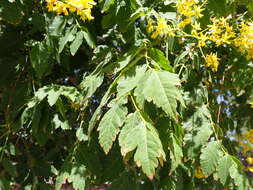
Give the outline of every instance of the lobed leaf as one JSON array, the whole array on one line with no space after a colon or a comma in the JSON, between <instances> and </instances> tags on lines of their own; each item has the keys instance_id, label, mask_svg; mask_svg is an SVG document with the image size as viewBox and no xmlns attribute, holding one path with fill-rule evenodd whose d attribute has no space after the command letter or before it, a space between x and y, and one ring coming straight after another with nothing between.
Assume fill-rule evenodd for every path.
<instances>
[{"instance_id":1,"label":"lobed leaf","mask_svg":"<svg viewBox=\"0 0 253 190\"><path fill-rule=\"evenodd\" d=\"M202 106L196 108L195 112L184 122L183 127L185 129L186 133L184 139L186 149L188 156L194 158L192 157L199 156L194 152L198 152L198 150L201 146L205 145L208 141L208 140L213 133L212 128L212 122L210 113L206 105L202 105Z\"/></svg>"},{"instance_id":2,"label":"lobed leaf","mask_svg":"<svg viewBox=\"0 0 253 190\"><path fill-rule=\"evenodd\" d=\"M119 97L128 93L135 88L138 84L141 78L145 73L146 69L146 66L144 65L140 65L142 66L138 66L130 68L120 79L118 83L117 90L117 96Z\"/></svg>"},{"instance_id":3,"label":"lobed leaf","mask_svg":"<svg viewBox=\"0 0 253 190\"><path fill-rule=\"evenodd\" d=\"M33 47L30 54L31 63L33 68L34 68L36 76L39 78L43 78L45 76L49 74L52 68L52 64L50 51L46 44L47 43L41 42L39 43L38 43L34 46Z\"/></svg>"},{"instance_id":4,"label":"lobed leaf","mask_svg":"<svg viewBox=\"0 0 253 190\"><path fill-rule=\"evenodd\" d=\"M83 41L83 34L80 30L76 35L76 36L73 42L71 43L70 48L71 55L72 55L74 56L78 50L81 45Z\"/></svg>"},{"instance_id":5,"label":"lobed leaf","mask_svg":"<svg viewBox=\"0 0 253 190\"><path fill-rule=\"evenodd\" d=\"M214 142L209 142L203 149L202 147L200 158L200 162L202 170L204 175L207 176L211 174L215 171L218 164L218 162L221 156L223 156L223 152L221 151L220 144L216 141L212 141Z\"/></svg>"},{"instance_id":6,"label":"lobed leaf","mask_svg":"<svg viewBox=\"0 0 253 190\"><path fill-rule=\"evenodd\" d=\"M183 153L182 148L180 144L176 138L175 138L174 134L171 133L170 136L169 145L168 143L170 152L171 166L171 172L173 172L178 166L179 165L182 163Z\"/></svg>"},{"instance_id":7,"label":"lobed leaf","mask_svg":"<svg viewBox=\"0 0 253 190\"><path fill-rule=\"evenodd\" d=\"M111 148L114 141L115 141L116 137L120 130L120 127L124 124L125 118L127 114L127 108L121 103L125 103L121 101L123 100L118 100L118 101L114 103L114 105L110 108L108 112L106 112L101 121L98 128L99 134L99 142L106 154L107 153L108 153Z\"/></svg>"},{"instance_id":8,"label":"lobed leaf","mask_svg":"<svg viewBox=\"0 0 253 190\"><path fill-rule=\"evenodd\" d=\"M173 118L174 118L178 115L177 110L177 101L180 101L183 105L183 99L181 93L181 92L178 87L179 85L180 87L180 81L177 75L166 71L157 71L153 69L149 69L151 70L147 71L140 81L134 93L140 105L142 100L137 97L142 97L148 101L153 101L157 106L162 108L167 114Z\"/></svg>"},{"instance_id":9,"label":"lobed leaf","mask_svg":"<svg viewBox=\"0 0 253 190\"><path fill-rule=\"evenodd\" d=\"M153 126L148 122L144 120L141 117L139 113L135 112L136 113L129 114L119 136L119 143L121 148L121 152L123 156L132 151L136 149L134 156L134 160L138 167L142 167L143 172L151 179L152 179L155 173L155 169L159 164L159 160L161 161L165 160L165 154L160 140L157 132Z\"/></svg>"},{"instance_id":10,"label":"lobed leaf","mask_svg":"<svg viewBox=\"0 0 253 190\"><path fill-rule=\"evenodd\" d=\"M225 185L228 180L230 176L229 172L230 168L233 163L233 161L230 155L227 154L223 156L219 161L217 168L217 175L223 185Z\"/></svg>"}]
</instances>

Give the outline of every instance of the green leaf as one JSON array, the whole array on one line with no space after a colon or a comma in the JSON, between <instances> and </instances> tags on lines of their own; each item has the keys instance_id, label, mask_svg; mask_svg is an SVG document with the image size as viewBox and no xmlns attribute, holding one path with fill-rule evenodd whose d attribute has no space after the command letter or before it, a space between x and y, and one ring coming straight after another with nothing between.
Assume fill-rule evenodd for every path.
<instances>
[{"instance_id":1,"label":"green leaf","mask_svg":"<svg viewBox=\"0 0 253 190\"><path fill-rule=\"evenodd\" d=\"M9 145L9 151L10 155L15 156L17 151L18 151L17 147L15 147L15 145L11 143Z\"/></svg>"},{"instance_id":2,"label":"green leaf","mask_svg":"<svg viewBox=\"0 0 253 190\"><path fill-rule=\"evenodd\" d=\"M145 45L144 47L145 42L143 41L142 40L138 46L134 46L126 53L122 56L120 58L116 63L109 64L104 70L106 72L116 74L121 71L125 68L126 69L130 68L136 64L137 64L139 60L141 60L144 55L144 53L143 55Z\"/></svg>"},{"instance_id":3,"label":"green leaf","mask_svg":"<svg viewBox=\"0 0 253 190\"><path fill-rule=\"evenodd\" d=\"M248 9L251 14L253 14L253 2L249 2L247 6Z\"/></svg>"},{"instance_id":4,"label":"green leaf","mask_svg":"<svg viewBox=\"0 0 253 190\"><path fill-rule=\"evenodd\" d=\"M89 143L91 144L85 143L78 143L78 144L75 148L74 156L77 163L80 163L86 166L87 167L87 171L92 173L92 175L94 175L100 179L103 174L103 171L104 167L102 167L101 158L101 154L98 154L98 147L100 149L99 145L98 145L96 141L95 143ZM105 163L103 163L103 166L105 166ZM89 173L87 177L91 175ZM99 153L100 151L99 149Z\"/></svg>"},{"instance_id":5,"label":"green leaf","mask_svg":"<svg viewBox=\"0 0 253 190\"><path fill-rule=\"evenodd\" d=\"M35 106L33 111L34 111L32 118L32 134L36 139L40 146L45 145L45 144L48 140L50 136L49 136L51 132L50 118L49 117L48 111L44 105L45 104L40 104L36 106Z\"/></svg>"},{"instance_id":6,"label":"green leaf","mask_svg":"<svg viewBox=\"0 0 253 190\"><path fill-rule=\"evenodd\" d=\"M21 8L18 3L14 2L6 1L1 1L0 6L0 19L3 20L1 19L5 20L10 23L13 24L17 25L18 24L22 21L22 19L24 16L24 14Z\"/></svg>"},{"instance_id":7,"label":"green leaf","mask_svg":"<svg viewBox=\"0 0 253 190\"><path fill-rule=\"evenodd\" d=\"M209 0L207 6L207 7L209 10L211 12L220 17L225 16L229 13L230 10L231 12L231 8L229 11L229 7L227 5L226 0L221 0L217 1L213 0Z\"/></svg>"},{"instance_id":8,"label":"green leaf","mask_svg":"<svg viewBox=\"0 0 253 190\"><path fill-rule=\"evenodd\" d=\"M215 170L218 164L219 159L222 155L223 157L223 152L221 151L220 144L216 141L212 141L214 142L209 142L203 149L202 147L200 158L201 167L204 175L208 176L208 175L212 174Z\"/></svg>"},{"instance_id":9,"label":"green leaf","mask_svg":"<svg viewBox=\"0 0 253 190\"><path fill-rule=\"evenodd\" d=\"M112 93L111 89L112 88L110 88L109 88L103 97L100 103L100 104L95 111L92 116L92 117L89 122L88 133L89 138L91 135L91 133L93 130L97 121L100 119L102 112L102 110L101 110L104 105L106 104L110 97ZM114 85L112 84L111 84L111 87Z\"/></svg>"},{"instance_id":10,"label":"green leaf","mask_svg":"<svg viewBox=\"0 0 253 190\"><path fill-rule=\"evenodd\" d=\"M81 31L83 35L83 37L90 48L92 48L92 49L96 47L96 44L94 39L90 32L89 32L87 28L86 29Z\"/></svg>"},{"instance_id":11,"label":"green leaf","mask_svg":"<svg viewBox=\"0 0 253 190\"><path fill-rule=\"evenodd\" d=\"M84 132L82 127L79 127L76 132L76 136L79 141L87 141L88 139L88 137Z\"/></svg>"},{"instance_id":12,"label":"green leaf","mask_svg":"<svg viewBox=\"0 0 253 190\"><path fill-rule=\"evenodd\" d=\"M161 50L154 48L149 48L148 51L148 56L155 62L161 66L164 70L172 72L173 70L172 66L170 64L169 60L166 58Z\"/></svg>"},{"instance_id":13,"label":"green leaf","mask_svg":"<svg viewBox=\"0 0 253 190\"><path fill-rule=\"evenodd\" d=\"M68 41L69 42L70 42L74 40L75 39L75 35L77 30L77 26L73 26L73 27L67 29L65 33L65 36L61 37L59 40L59 53L61 53Z\"/></svg>"},{"instance_id":14,"label":"green leaf","mask_svg":"<svg viewBox=\"0 0 253 190\"><path fill-rule=\"evenodd\" d=\"M86 167L84 165L78 164L73 167L72 166L70 177L68 178L69 182L72 182L74 188L77 189L81 189L79 190L85 189L86 183L85 184L86 179L85 177Z\"/></svg>"},{"instance_id":15,"label":"green leaf","mask_svg":"<svg viewBox=\"0 0 253 190\"><path fill-rule=\"evenodd\" d=\"M60 190L63 183L64 184L67 179L69 183L72 183L73 187L76 189L82 190L85 189L86 185L86 178L85 176L86 168L84 165L77 163L72 163L68 161L69 162L65 162L62 167L59 174L56 179L55 188L56 190Z\"/></svg>"},{"instance_id":16,"label":"green leaf","mask_svg":"<svg viewBox=\"0 0 253 190\"><path fill-rule=\"evenodd\" d=\"M121 176L113 181L112 182L110 186L109 185L108 190L135 190L137 189L137 185L135 175L133 171L125 171Z\"/></svg>"},{"instance_id":17,"label":"green leaf","mask_svg":"<svg viewBox=\"0 0 253 190\"><path fill-rule=\"evenodd\" d=\"M225 185L228 180L229 176L230 176L229 172L230 168L232 165L233 161L230 155L226 154L226 155L222 157L219 161L217 168L217 175L223 185Z\"/></svg>"},{"instance_id":18,"label":"green leaf","mask_svg":"<svg viewBox=\"0 0 253 190\"><path fill-rule=\"evenodd\" d=\"M115 3L115 0L100 0L100 3L99 1L101 8L102 6L102 12L104 12L108 11L111 6Z\"/></svg>"},{"instance_id":19,"label":"green leaf","mask_svg":"<svg viewBox=\"0 0 253 190\"><path fill-rule=\"evenodd\" d=\"M174 118L178 115L177 110L177 101L180 101L182 105L183 103L184 105L182 97L181 92L178 87L180 86L180 81L177 75L166 71L158 71L153 69L149 69L151 70L147 71L140 81L134 93L138 101L138 96L143 96L148 102L153 101L155 105L162 108L168 115Z\"/></svg>"},{"instance_id":20,"label":"green leaf","mask_svg":"<svg viewBox=\"0 0 253 190\"><path fill-rule=\"evenodd\" d=\"M54 124L55 129L61 128L63 130L68 130L72 128L70 127L67 120L63 122L63 121L60 120L58 115L56 114L55 114L52 120L53 126Z\"/></svg>"},{"instance_id":21,"label":"green leaf","mask_svg":"<svg viewBox=\"0 0 253 190\"><path fill-rule=\"evenodd\" d=\"M47 97L49 105L52 106L56 103L61 94L60 87L58 86L52 86L47 93Z\"/></svg>"},{"instance_id":22,"label":"green leaf","mask_svg":"<svg viewBox=\"0 0 253 190\"><path fill-rule=\"evenodd\" d=\"M139 18L143 16L146 16L149 12L150 10L151 12L151 9L146 7L141 7L139 8L133 13L129 19L129 25L133 23Z\"/></svg>"},{"instance_id":23,"label":"green leaf","mask_svg":"<svg viewBox=\"0 0 253 190\"><path fill-rule=\"evenodd\" d=\"M100 45L98 46L94 49L93 54L94 54L91 61L92 63L93 64L98 65L94 72L94 73L99 72L100 72L102 67L111 61L112 57L112 49L109 47L105 45Z\"/></svg>"},{"instance_id":24,"label":"green leaf","mask_svg":"<svg viewBox=\"0 0 253 190\"><path fill-rule=\"evenodd\" d=\"M173 133L171 133L170 136L169 145L168 143L170 152L171 166L171 172L173 172L178 166L178 165L182 163L183 153L182 148L178 140L175 138Z\"/></svg>"},{"instance_id":25,"label":"green leaf","mask_svg":"<svg viewBox=\"0 0 253 190\"><path fill-rule=\"evenodd\" d=\"M66 179L68 179L69 175L69 172L61 171L61 173L57 176L55 184L55 188L56 190L60 190L62 185L65 183ZM69 169L70 171L70 167L69 165Z\"/></svg>"},{"instance_id":26,"label":"green leaf","mask_svg":"<svg viewBox=\"0 0 253 190\"><path fill-rule=\"evenodd\" d=\"M189 53L189 51L185 51L183 52L178 56L177 57L174 62L174 65L176 65L180 63Z\"/></svg>"},{"instance_id":27,"label":"green leaf","mask_svg":"<svg viewBox=\"0 0 253 190\"><path fill-rule=\"evenodd\" d=\"M182 170L178 170L178 169L171 175L167 175L161 179L160 187L159 190L183 190L194 189L189 183L186 178L185 179Z\"/></svg>"},{"instance_id":28,"label":"green leaf","mask_svg":"<svg viewBox=\"0 0 253 190\"><path fill-rule=\"evenodd\" d=\"M4 168L11 176L15 177L19 176L18 175L16 167L12 161L6 158L3 158L1 162Z\"/></svg>"},{"instance_id":29,"label":"green leaf","mask_svg":"<svg viewBox=\"0 0 253 190\"><path fill-rule=\"evenodd\" d=\"M61 95L62 95L69 99L73 102L77 101L78 100L79 100L80 93L79 92L77 89L77 88L69 86L60 86Z\"/></svg>"},{"instance_id":30,"label":"green leaf","mask_svg":"<svg viewBox=\"0 0 253 190\"><path fill-rule=\"evenodd\" d=\"M100 104L97 108L92 116L92 117L89 122L88 133L89 138L91 134L91 133L93 130L97 121L100 119L102 112L102 110L101 110L103 106L107 103L112 94L114 93L116 89L115 88L117 83L119 79L119 75L111 84L101 100Z\"/></svg>"},{"instance_id":31,"label":"green leaf","mask_svg":"<svg viewBox=\"0 0 253 190\"><path fill-rule=\"evenodd\" d=\"M235 185L236 185L238 190L244 190L251 189L249 183L249 182L243 171L239 168L237 163L234 161L233 161L231 166L230 167L229 172L231 177L234 181Z\"/></svg>"},{"instance_id":32,"label":"green leaf","mask_svg":"<svg viewBox=\"0 0 253 190\"><path fill-rule=\"evenodd\" d=\"M84 78L80 85L81 90L82 89L86 99L91 97L93 94L102 83L104 78L103 74L99 74L99 73L97 74L91 74Z\"/></svg>"},{"instance_id":33,"label":"green leaf","mask_svg":"<svg viewBox=\"0 0 253 190\"><path fill-rule=\"evenodd\" d=\"M31 108L40 103L43 99L47 97L48 102L50 106L52 106L56 103L60 96L61 95L62 95L74 102L79 99L80 94L78 90L74 87L68 86L52 85L50 86L45 86L39 89L38 90L35 94L31 101L28 102L28 107Z\"/></svg>"},{"instance_id":34,"label":"green leaf","mask_svg":"<svg viewBox=\"0 0 253 190\"><path fill-rule=\"evenodd\" d=\"M49 35L54 36L61 36L65 27L67 22L64 16L62 16L58 15L54 17L49 24L48 29Z\"/></svg>"},{"instance_id":35,"label":"green leaf","mask_svg":"<svg viewBox=\"0 0 253 190\"><path fill-rule=\"evenodd\" d=\"M49 91L50 91L50 87L48 86L42 86L44 87L40 88L36 91L34 96L35 96L37 101L40 102L47 96Z\"/></svg>"},{"instance_id":36,"label":"green leaf","mask_svg":"<svg viewBox=\"0 0 253 190\"><path fill-rule=\"evenodd\" d=\"M155 173L155 168L159 166L159 161L162 162L165 158L165 154L160 140L157 132L155 128L148 122L144 120L139 114L140 113L134 112L136 113L129 114L119 136L119 143L121 148L121 152L123 156L132 151L136 149L134 156L134 160L138 167L142 167L143 172L151 179L152 179Z\"/></svg>"},{"instance_id":37,"label":"green leaf","mask_svg":"<svg viewBox=\"0 0 253 190\"><path fill-rule=\"evenodd\" d=\"M128 70L120 79L118 83L117 90L118 94L116 95L119 97L128 93L132 90L138 85L139 81L144 74L146 70L146 65L142 65L134 67L133 67Z\"/></svg>"},{"instance_id":38,"label":"green leaf","mask_svg":"<svg viewBox=\"0 0 253 190\"><path fill-rule=\"evenodd\" d=\"M115 101L115 102L109 110L103 117L100 123L98 128L99 134L99 142L106 154L107 153L108 153L111 148L114 141L115 141L116 137L120 130L120 127L124 124L126 113L127 115L127 108L123 105L125 102L121 100Z\"/></svg>"},{"instance_id":39,"label":"green leaf","mask_svg":"<svg viewBox=\"0 0 253 190\"><path fill-rule=\"evenodd\" d=\"M1 177L0 180L0 189L3 190L11 190L14 188L11 188L10 181L7 180L3 177Z\"/></svg>"},{"instance_id":40,"label":"green leaf","mask_svg":"<svg viewBox=\"0 0 253 190\"><path fill-rule=\"evenodd\" d=\"M16 60L13 58L1 58L0 61L0 69L1 67L0 74L0 88L4 87L5 86L10 82L13 81L11 80L13 76L15 76L16 73L15 68L18 65L19 61L20 60ZM4 43L2 42L0 41L0 43ZM5 48L6 50L6 45ZM2 52L1 49L0 51Z\"/></svg>"},{"instance_id":41,"label":"green leaf","mask_svg":"<svg viewBox=\"0 0 253 190\"><path fill-rule=\"evenodd\" d=\"M31 62L32 66L33 67L38 78L41 78L49 74L52 68L52 57L49 49L45 43L41 42L42 43L37 43L32 49L30 55Z\"/></svg>"},{"instance_id":42,"label":"green leaf","mask_svg":"<svg viewBox=\"0 0 253 190\"><path fill-rule=\"evenodd\" d=\"M75 55L81 45L83 41L83 34L80 30L76 35L75 40L71 43L70 47L70 51L73 56Z\"/></svg>"},{"instance_id":43,"label":"green leaf","mask_svg":"<svg viewBox=\"0 0 253 190\"><path fill-rule=\"evenodd\" d=\"M184 141L186 145L186 150L188 154L188 156L194 158L192 157L199 156L194 152L198 152L198 150L201 146L205 145L212 134L213 133L212 128L212 124L211 115L206 105L202 105L202 106L196 108L195 112L184 122L183 127L186 131L187 133L185 134Z\"/></svg>"}]
</instances>

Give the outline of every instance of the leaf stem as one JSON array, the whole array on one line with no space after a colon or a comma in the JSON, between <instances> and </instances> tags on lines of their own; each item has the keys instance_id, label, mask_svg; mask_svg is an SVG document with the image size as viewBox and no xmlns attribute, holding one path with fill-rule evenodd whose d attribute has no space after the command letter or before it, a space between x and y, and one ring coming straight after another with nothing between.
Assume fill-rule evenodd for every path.
<instances>
[{"instance_id":1,"label":"leaf stem","mask_svg":"<svg viewBox=\"0 0 253 190\"><path fill-rule=\"evenodd\" d=\"M139 114L141 118L144 122L147 122L145 118L142 113L141 109L137 106L136 101L134 99L133 95L130 94L130 97L132 102L134 106L134 107Z\"/></svg>"}]
</instances>

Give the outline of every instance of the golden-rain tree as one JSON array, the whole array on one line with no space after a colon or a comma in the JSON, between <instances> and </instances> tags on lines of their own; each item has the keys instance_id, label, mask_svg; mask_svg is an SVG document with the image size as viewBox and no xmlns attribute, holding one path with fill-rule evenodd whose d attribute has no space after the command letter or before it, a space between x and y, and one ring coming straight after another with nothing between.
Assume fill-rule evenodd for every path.
<instances>
[{"instance_id":1,"label":"golden-rain tree","mask_svg":"<svg viewBox=\"0 0 253 190\"><path fill-rule=\"evenodd\" d=\"M8 0L0 2L0 92L0 189L61 189L62 185L68 183L76 189L82 190L105 184L109 190L134 190L149 189L153 190L192 189L252 189L253 165L253 23L253 2L246 0L166 0L162 1L136 0L40 0Z\"/></svg>"}]
</instances>

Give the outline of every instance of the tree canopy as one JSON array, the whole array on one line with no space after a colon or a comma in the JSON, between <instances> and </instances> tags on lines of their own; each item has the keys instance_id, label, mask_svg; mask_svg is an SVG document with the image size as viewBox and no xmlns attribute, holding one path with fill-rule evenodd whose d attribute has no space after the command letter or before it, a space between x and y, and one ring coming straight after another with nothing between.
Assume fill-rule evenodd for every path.
<instances>
[{"instance_id":1,"label":"tree canopy","mask_svg":"<svg viewBox=\"0 0 253 190\"><path fill-rule=\"evenodd\" d=\"M22 189L26 190L43 189L62 189L62 185L68 184L77 190L90 190L95 187L104 186L109 190L136 190L233 189L249 190L253 188L253 23L253 1L249 0L115 0L1 0L0 6L0 189Z\"/></svg>"}]
</instances>

